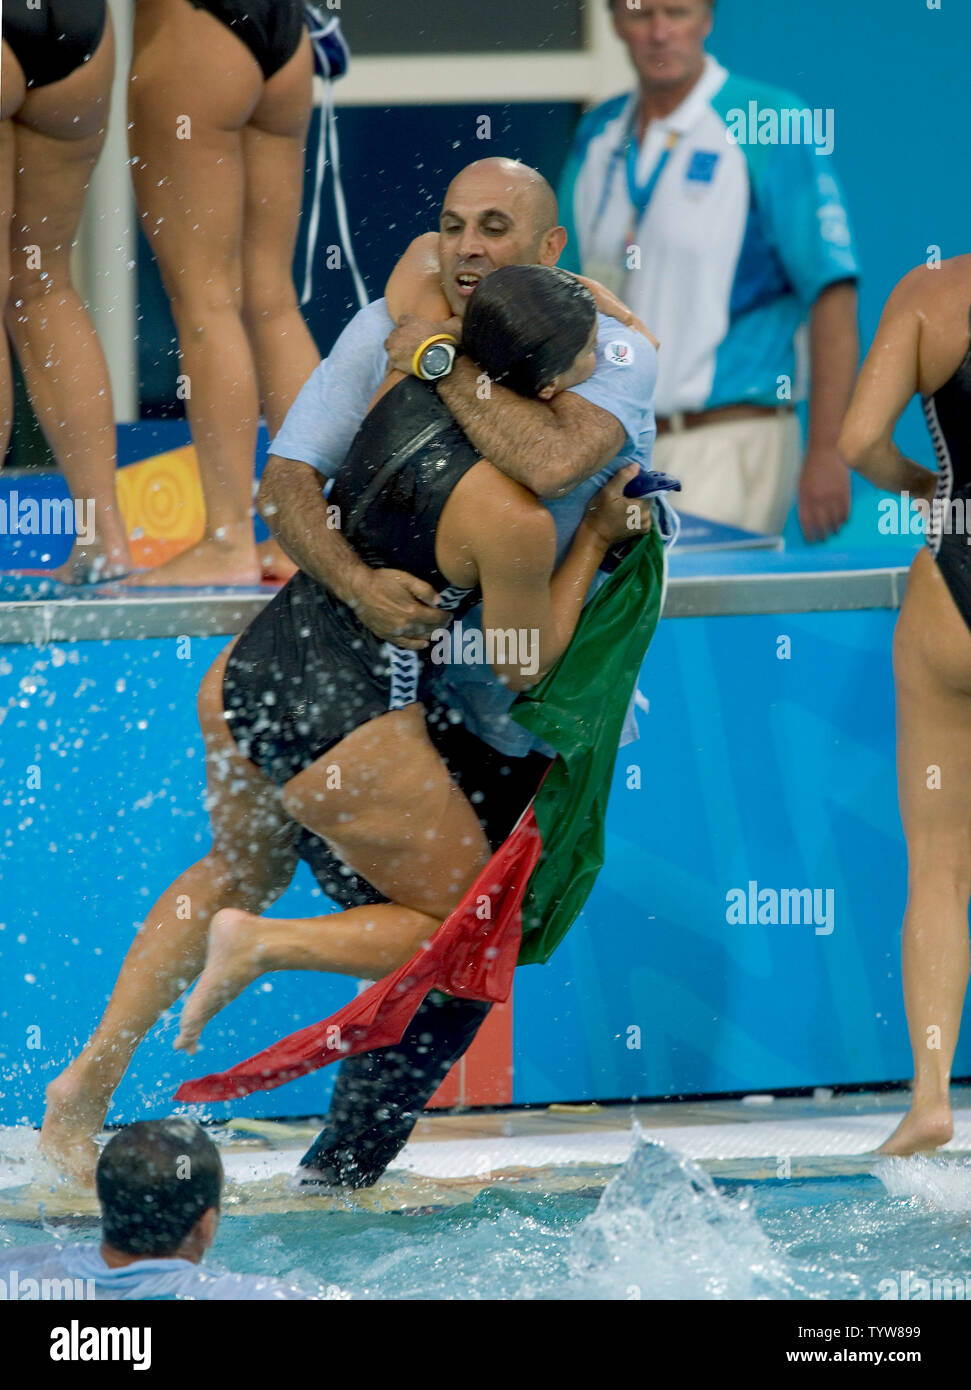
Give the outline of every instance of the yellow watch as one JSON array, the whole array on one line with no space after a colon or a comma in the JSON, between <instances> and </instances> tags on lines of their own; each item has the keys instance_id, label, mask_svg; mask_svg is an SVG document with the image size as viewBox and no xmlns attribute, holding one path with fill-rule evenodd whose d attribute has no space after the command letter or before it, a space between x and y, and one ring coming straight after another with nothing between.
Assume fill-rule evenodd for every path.
<instances>
[{"instance_id":1,"label":"yellow watch","mask_svg":"<svg viewBox=\"0 0 971 1390\"><path fill-rule=\"evenodd\" d=\"M429 337L417 348L413 356L412 367L413 374L426 381L438 380L451 372L455 360L457 340L452 334L441 333Z\"/></svg>"}]
</instances>

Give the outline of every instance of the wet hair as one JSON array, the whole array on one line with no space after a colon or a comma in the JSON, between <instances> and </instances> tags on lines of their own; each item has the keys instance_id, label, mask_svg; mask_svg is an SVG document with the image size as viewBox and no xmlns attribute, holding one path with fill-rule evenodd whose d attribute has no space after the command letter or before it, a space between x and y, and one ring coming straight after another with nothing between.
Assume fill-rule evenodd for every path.
<instances>
[{"instance_id":1,"label":"wet hair","mask_svg":"<svg viewBox=\"0 0 971 1390\"><path fill-rule=\"evenodd\" d=\"M218 1150L197 1123L178 1116L160 1120L133 1123L115 1134L102 1152L96 1170L97 1193L102 1209L103 1239L115 1249L130 1255L165 1257L174 1254L206 1210L219 1207L224 1174Z\"/></svg>"},{"instance_id":2,"label":"wet hair","mask_svg":"<svg viewBox=\"0 0 971 1390\"><path fill-rule=\"evenodd\" d=\"M494 382L527 397L534 397L557 376L569 369L589 338L596 321L596 307L592 294L571 275L555 267L513 265L498 268L479 282L469 300L463 322L462 347Z\"/></svg>"}]
</instances>

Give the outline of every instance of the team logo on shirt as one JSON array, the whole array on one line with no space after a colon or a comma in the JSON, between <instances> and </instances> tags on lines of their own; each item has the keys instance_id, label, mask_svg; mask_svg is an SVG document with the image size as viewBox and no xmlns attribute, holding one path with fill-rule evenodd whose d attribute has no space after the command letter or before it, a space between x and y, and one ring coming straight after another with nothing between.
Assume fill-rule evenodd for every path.
<instances>
[{"instance_id":1,"label":"team logo on shirt","mask_svg":"<svg viewBox=\"0 0 971 1390\"><path fill-rule=\"evenodd\" d=\"M623 366L632 366L634 361L634 351L632 346L627 342L620 340L615 340L606 345L604 352L606 361L614 365Z\"/></svg>"}]
</instances>

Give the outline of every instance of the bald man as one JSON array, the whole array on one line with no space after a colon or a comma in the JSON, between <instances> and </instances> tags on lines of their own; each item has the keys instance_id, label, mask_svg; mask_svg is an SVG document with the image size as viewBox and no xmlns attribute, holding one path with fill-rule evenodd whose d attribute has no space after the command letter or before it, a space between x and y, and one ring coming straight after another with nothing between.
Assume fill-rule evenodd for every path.
<instances>
[{"instance_id":1,"label":"bald man","mask_svg":"<svg viewBox=\"0 0 971 1390\"><path fill-rule=\"evenodd\" d=\"M296 563L355 609L376 636L409 648L423 645L444 620L431 586L402 571L369 569L330 521L322 483L336 474L389 364L411 372L417 348L443 325L411 319L396 330L383 299L359 311L301 391L272 447L257 503L271 530ZM653 345L632 328L599 314L597 368L591 379L547 402L526 399L494 383L484 400L479 366L460 355L436 386L440 396L481 455L546 501L556 524L559 557L564 556L592 495L618 470L635 460L648 469L655 432L653 410L656 356ZM489 1005L432 995L399 1045L342 1063L327 1127L302 1162L303 1182L358 1186L373 1184L404 1143L427 1101L475 1035ZM540 173L510 159L487 159L468 166L452 181L441 211L437 251L442 291L458 320L479 280L504 264L556 264L566 242L554 193ZM552 750L540 748L508 715L514 696L485 664L445 666L436 688L437 706L427 707L429 731L456 780L473 802L494 848L506 837L537 787ZM327 894L345 907L383 900L371 887L339 865L322 841L305 832L300 850ZM481 620L478 609L462 620L467 632Z\"/></svg>"}]
</instances>

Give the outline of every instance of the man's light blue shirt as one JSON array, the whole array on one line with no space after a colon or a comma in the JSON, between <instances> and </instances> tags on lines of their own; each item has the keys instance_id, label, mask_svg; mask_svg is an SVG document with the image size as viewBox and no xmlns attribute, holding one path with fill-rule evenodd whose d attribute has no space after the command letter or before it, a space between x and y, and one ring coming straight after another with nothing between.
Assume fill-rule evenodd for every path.
<instances>
[{"instance_id":1,"label":"man's light blue shirt","mask_svg":"<svg viewBox=\"0 0 971 1390\"><path fill-rule=\"evenodd\" d=\"M388 367L383 343L394 326L383 299L358 312L302 389L270 447L272 455L307 463L329 478L336 476ZM557 563L564 557L592 497L617 471L634 461L649 470L656 431L653 406L658 357L652 344L640 334L603 315L598 315L597 367L591 378L572 389L580 396L613 415L625 430L623 450L606 466L566 496L544 502L554 519L557 535ZM460 712L466 727L493 747L509 756L523 756L540 746L507 715L516 694L501 683L488 664L455 664L444 669L435 686L437 697ZM482 626L480 606L462 619L465 630ZM630 712L622 743L636 736L636 725Z\"/></svg>"},{"instance_id":2,"label":"man's light blue shirt","mask_svg":"<svg viewBox=\"0 0 971 1390\"><path fill-rule=\"evenodd\" d=\"M105 1300L173 1300L177 1299L271 1301L308 1300L315 1296L272 1278L255 1275L214 1273L186 1259L164 1257L140 1260L121 1267L109 1267L101 1255L99 1246L92 1242L63 1244L46 1243L0 1251L0 1277L4 1282L7 1297L23 1301L35 1299L67 1298Z\"/></svg>"}]
</instances>

